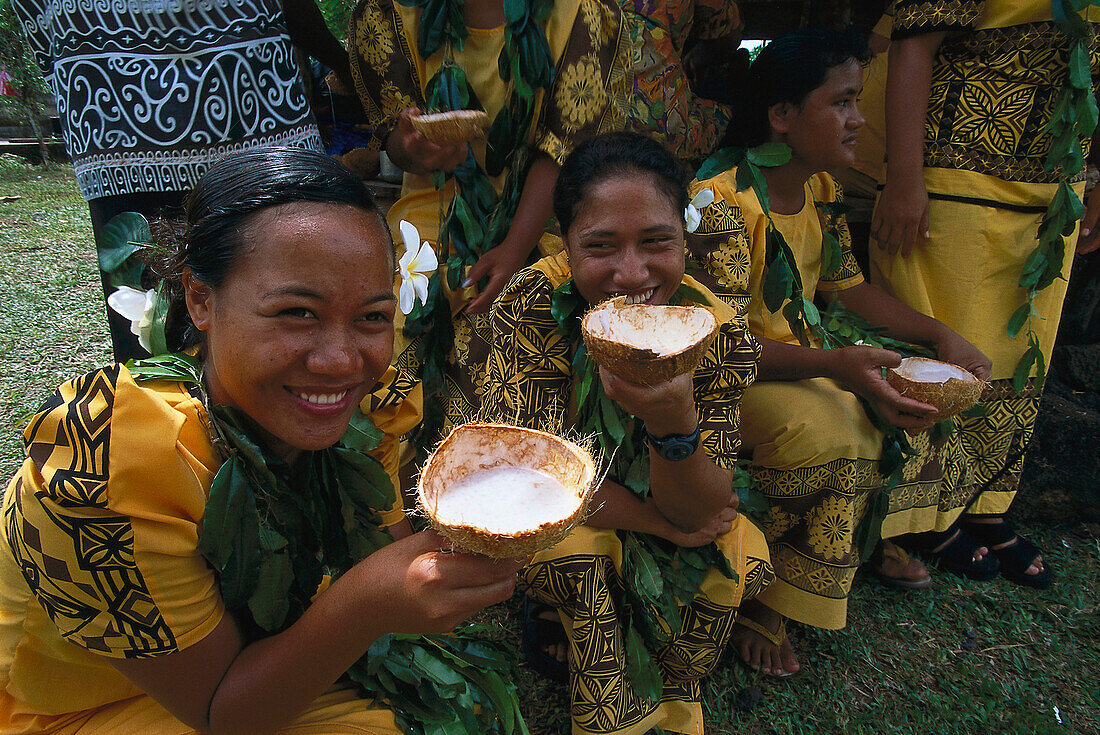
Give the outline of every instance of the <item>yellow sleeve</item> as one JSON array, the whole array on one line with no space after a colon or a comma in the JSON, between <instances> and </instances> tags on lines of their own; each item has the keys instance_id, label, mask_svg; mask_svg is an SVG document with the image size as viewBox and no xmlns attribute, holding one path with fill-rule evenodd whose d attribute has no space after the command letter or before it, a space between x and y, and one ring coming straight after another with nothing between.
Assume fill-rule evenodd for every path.
<instances>
[{"instance_id":1,"label":"yellow sleeve","mask_svg":"<svg viewBox=\"0 0 1100 735\"><path fill-rule=\"evenodd\" d=\"M364 400L360 408L384 435L378 447L368 453L382 464L390 478L395 491L395 506L378 513L384 526L395 525L405 518L402 499L400 476L402 439L418 426L423 416L423 387L421 383L397 371L394 367L390 366L375 388Z\"/></svg>"},{"instance_id":2,"label":"yellow sleeve","mask_svg":"<svg viewBox=\"0 0 1100 735\"><path fill-rule=\"evenodd\" d=\"M154 383L152 388L135 384L125 367L113 366L64 384L32 420L25 432L28 457L5 497L4 509L9 545L33 594L65 640L96 654L112 658L156 657L172 653L202 640L221 620L224 610L214 574L198 551L198 530L205 507L207 491L220 462L206 433L202 405L174 383Z\"/></svg>"},{"instance_id":3,"label":"yellow sleeve","mask_svg":"<svg viewBox=\"0 0 1100 735\"><path fill-rule=\"evenodd\" d=\"M529 267L517 273L494 304L491 312L492 340L488 366L488 378L483 412L491 419L556 433L561 433L571 391L573 347L567 338L558 332L558 325L551 312L552 285L547 276Z\"/></svg>"},{"instance_id":4,"label":"yellow sleeve","mask_svg":"<svg viewBox=\"0 0 1100 735\"><path fill-rule=\"evenodd\" d=\"M864 277L852 250L852 240L844 213L831 214L823 207L818 207L823 231L832 229L839 241L841 249L841 261L838 267L827 273L822 273L817 284L817 290L836 292L851 288L864 282ZM811 182L811 188L818 202L843 204L843 193L839 183L828 173L820 173Z\"/></svg>"},{"instance_id":5,"label":"yellow sleeve","mask_svg":"<svg viewBox=\"0 0 1100 735\"><path fill-rule=\"evenodd\" d=\"M752 272L751 243L744 216L737 197L734 168L703 181L694 180L688 189L691 198L706 188L714 194L714 202L701 210L701 221L695 232L688 236L689 273L744 317L747 313L751 299L750 277Z\"/></svg>"},{"instance_id":6,"label":"yellow sleeve","mask_svg":"<svg viewBox=\"0 0 1100 735\"><path fill-rule=\"evenodd\" d=\"M739 432L741 398L745 389L755 381L760 348L758 342L748 331L742 317L721 325L718 335L703 359L693 373L693 391L699 417L699 426L702 445L710 458L720 467L730 469L735 468L741 443Z\"/></svg>"}]
</instances>

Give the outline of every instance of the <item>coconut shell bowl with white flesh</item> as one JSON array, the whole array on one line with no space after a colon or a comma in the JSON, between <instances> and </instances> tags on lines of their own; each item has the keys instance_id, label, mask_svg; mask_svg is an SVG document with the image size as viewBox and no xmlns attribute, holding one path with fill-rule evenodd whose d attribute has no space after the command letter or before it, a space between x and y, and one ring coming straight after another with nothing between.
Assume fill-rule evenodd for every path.
<instances>
[{"instance_id":1,"label":"coconut shell bowl with white flesh","mask_svg":"<svg viewBox=\"0 0 1100 735\"><path fill-rule=\"evenodd\" d=\"M460 144L484 136L489 127L490 123L487 113L479 110L459 110L418 115L410 118L411 125L429 141L440 146Z\"/></svg>"},{"instance_id":2,"label":"coconut shell bowl with white flesh","mask_svg":"<svg viewBox=\"0 0 1100 735\"><path fill-rule=\"evenodd\" d=\"M886 369L886 379L898 392L907 397L936 407L940 413L938 419L943 420L968 409L978 402L986 384L964 368L950 363L923 357L906 357L898 367Z\"/></svg>"},{"instance_id":3,"label":"coconut shell bowl with white flesh","mask_svg":"<svg viewBox=\"0 0 1100 735\"><path fill-rule=\"evenodd\" d=\"M718 332L718 320L709 309L699 306L669 306L626 303L626 298L621 296L604 302L587 312L582 320L582 335L587 350L601 367L635 383L654 385L665 382L678 375L693 371L705 355Z\"/></svg>"},{"instance_id":4,"label":"coconut shell bowl with white flesh","mask_svg":"<svg viewBox=\"0 0 1100 735\"><path fill-rule=\"evenodd\" d=\"M550 433L517 426L472 422L454 428L428 459L418 481L418 503L433 527L458 548L496 558L524 557L553 546L566 537L572 527L583 520L596 477L596 465L590 453L581 446Z\"/></svg>"}]
</instances>

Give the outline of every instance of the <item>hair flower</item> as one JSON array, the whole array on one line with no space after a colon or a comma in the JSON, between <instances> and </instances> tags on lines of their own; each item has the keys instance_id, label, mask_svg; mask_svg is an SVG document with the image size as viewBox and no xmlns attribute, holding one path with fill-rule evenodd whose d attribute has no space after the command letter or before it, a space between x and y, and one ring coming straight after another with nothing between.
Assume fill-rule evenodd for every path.
<instances>
[{"instance_id":1,"label":"hair flower","mask_svg":"<svg viewBox=\"0 0 1100 735\"><path fill-rule=\"evenodd\" d=\"M152 353L151 342L151 336L156 298L156 289L143 291L127 286L121 286L107 297L107 302L110 307L131 322L131 332L138 337L139 344L147 351Z\"/></svg>"},{"instance_id":2,"label":"hair flower","mask_svg":"<svg viewBox=\"0 0 1100 735\"><path fill-rule=\"evenodd\" d=\"M417 228L411 223L402 219L399 224L405 250L398 264L398 271L401 281L399 288L399 307L402 313L408 315L413 309L418 298L421 304L426 304L430 276L438 268L438 260L436 254L427 241L422 242Z\"/></svg>"},{"instance_id":3,"label":"hair flower","mask_svg":"<svg viewBox=\"0 0 1100 735\"><path fill-rule=\"evenodd\" d=\"M698 228L701 223L701 211L713 203L715 196L712 190L708 188L704 188L693 197L684 211L685 228L687 232L694 233Z\"/></svg>"}]
</instances>

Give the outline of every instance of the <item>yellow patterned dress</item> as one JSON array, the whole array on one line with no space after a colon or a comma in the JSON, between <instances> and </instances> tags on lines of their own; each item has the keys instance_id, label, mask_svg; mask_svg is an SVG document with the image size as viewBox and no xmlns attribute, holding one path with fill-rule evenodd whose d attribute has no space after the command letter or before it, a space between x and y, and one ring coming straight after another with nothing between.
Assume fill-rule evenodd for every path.
<instances>
[{"instance_id":1,"label":"yellow patterned dress","mask_svg":"<svg viewBox=\"0 0 1100 735\"><path fill-rule=\"evenodd\" d=\"M642 734L657 726L666 731L703 734L699 681L714 668L730 634L739 601L757 596L773 577L762 533L742 515L731 531L715 542L739 577L731 581L712 568L705 577L699 594L682 610L683 629L655 657L665 685L659 705L637 696L627 679L621 618L623 546L616 531L582 526L557 546L537 555L522 576L531 596L557 608L569 637L571 711L574 734L604 733ZM551 292L572 277L563 253L544 259L517 274L495 304L486 409L490 417L551 431L568 430L570 402L575 401L571 363L577 346L560 333L551 309ZM708 304L724 324L714 344L694 374L695 397L700 417L701 445L718 466L732 468L737 460L739 401L743 388L753 380L758 348L727 306L711 295ZM685 278L686 285L705 292L692 278Z\"/></svg>"},{"instance_id":2,"label":"yellow patterned dress","mask_svg":"<svg viewBox=\"0 0 1100 735\"><path fill-rule=\"evenodd\" d=\"M819 627L837 629L846 623L846 600L859 559L853 544L855 530L867 512L870 493L883 487L885 479L877 470L883 436L872 424L856 396L828 377L788 382L758 382L749 387L742 400L741 437L752 455L752 474L771 505L770 522L765 530L777 579L759 599L786 617ZM751 333L781 342L799 344L782 313L770 313L762 298L767 220L752 189L737 193L733 168L706 181L692 183L691 193L708 187L716 194L689 246L698 279L747 316ZM959 515L973 492L972 475L955 434L934 444L926 431L910 439L919 454L906 462L901 484L889 492L889 509L882 527L882 537L947 528ZM795 255L807 299L819 291L836 293L864 282L850 248L850 237L842 216L838 228L843 254L842 264L832 273L821 274L822 221L814 202L836 202L841 194L830 175L819 172L806 185L804 207L797 215L771 215Z\"/></svg>"},{"instance_id":3,"label":"yellow patterned dress","mask_svg":"<svg viewBox=\"0 0 1100 735\"><path fill-rule=\"evenodd\" d=\"M157 381L136 384L125 366L114 365L64 384L31 420L24 433L28 458L5 492L0 556L0 733L188 733L193 732L114 669L106 659L164 656L196 644L211 632L226 613L213 572L196 548L209 486L222 461L208 437L206 410L180 383ZM338 685L312 704L294 725L294 733L332 733L344 727L360 732L399 735L391 712L366 705L352 687ZM399 436L419 421L419 409L391 389L395 372L391 369L377 392L364 401L364 407L387 437L374 454L397 482ZM379 514L388 526L405 517L399 505Z\"/></svg>"},{"instance_id":4,"label":"yellow patterned dress","mask_svg":"<svg viewBox=\"0 0 1100 735\"><path fill-rule=\"evenodd\" d=\"M1021 396L1015 393L1010 379L1027 345L1026 331L1011 340L1005 330L1011 314L1026 301L1026 291L1017 285L1027 256L1035 249L1038 225L1057 188L1058 173L1044 168L1050 137L1044 132L1056 94L1067 83L1068 38L1053 25L1050 0L898 0L893 39L933 32L948 32L935 57L925 130L924 177L930 201L930 238L907 257L893 256L877 248L871 248L871 280L913 308L948 324L992 359L992 387L983 398L988 413L959 422L965 448L972 455L980 491L968 514L1003 514L1014 499L1025 452L1037 415L1040 391L1031 380ZM1049 364L1068 281L1056 280L1033 301L1039 318L1031 320ZM1063 276L1068 280L1076 232L1067 237ZM1090 49L1093 78L1100 69L1100 59L1094 34ZM1086 10L1091 27L1100 17L1100 8ZM1084 188L1083 172L1073 187L1080 197Z\"/></svg>"},{"instance_id":5,"label":"yellow patterned dress","mask_svg":"<svg viewBox=\"0 0 1100 735\"><path fill-rule=\"evenodd\" d=\"M611 0L560 0L543 26L557 70L554 85L548 93L537 92L535 113L526 144L560 164L576 143L599 132L621 129L625 125L630 85L631 46L622 28L620 8ZM375 132L372 145L381 146L403 109L414 106L426 111L425 85L437 73L444 58L443 49L424 60L417 51L416 36L421 10L393 0L361 0L352 17L349 51L356 87ZM487 314L467 315L463 309L477 294L476 287L452 291L447 284L445 254L439 252L441 282L450 302L454 331L454 351L448 358L443 398L448 425L459 424L476 417L483 390L490 329ZM470 30L463 49L453 49L454 62L465 71L467 82L491 120L506 102L509 86L498 73L498 60L505 37L505 27ZM430 177L405 173L401 199L387 213L391 231L396 232L402 218L416 225L422 238L437 246L441 218L454 196L454 179L437 191ZM397 314L394 362L403 375L419 381L421 363L415 353L417 342L403 335L404 317ZM546 233L539 244L543 253L560 250L560 238ZM485 140L470 142L477 162L485 167ZM507 175L506 170L492 180L499 195ZM404 244L397 243L399 258Z\"/></svg>"},{"instance_id":6,"label":"yellow patterned dress","mask_svg":"<svg viewBox=\"0 0 1100 735\"><path fill-rule=\"evenodd\" d=\"M708 156L719 143L730 122L731 109L726 105L696 96L690 87L680 59L694 42L726 37L739 28L741 22L738 8L734 0L620 0L634 48L633 95L628 129L657 138L681 158L692 159Z\"/></svg>"}]
</instances>

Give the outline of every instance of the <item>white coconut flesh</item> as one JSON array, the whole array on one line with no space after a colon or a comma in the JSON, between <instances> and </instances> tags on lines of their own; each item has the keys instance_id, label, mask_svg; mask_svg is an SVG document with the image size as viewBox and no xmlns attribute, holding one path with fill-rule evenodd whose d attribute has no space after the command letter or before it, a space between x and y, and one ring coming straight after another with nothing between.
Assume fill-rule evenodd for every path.
<instances>
[{"instance_id":1,"label":"white coconut flesh","mask_svg":"<svg viewBox=\"0 0 1100 735\"><path fill-rule=\"evenodd\" d=\"M479 123L486 115L486 113L474 110L462 110L458 111L452 111L424 114L417 116L417 121L429 124L443 122L468 122Z\"/></svg>"},{"instance_id":2,"label":"white coconut flesh","mask_svg":"<svg viewBox=\"0 0 1100 735\"><path fill-rule=\"evenodd\" d=\"M656 356L666 356L680 353L701 341L711 333L715 319L709 310L701 308L663 306L610 304L605 308L598 309L591 314L587 327L593 335L614 342L638 349L650 351Z\"/></svg>"},{"instance_id":3,"label":"white coconut flesh","mask_svg":"<svg viewBox=\"0 0 1100 735\"><path fill-rule=\"evenodd\" d=\"M904 358L899 366L893 369L898 375L915 382L941 384L946 382L952 378L965 381L972 381L977 380L971 373L960 367L952 364L935 360L919 358Z\"/></svg>"},{"instance_id":4,"label":"white coconut flesh","mask_svg":"<svg viewBox=\"0 0 1100 735\"><path fill-rule=\"evenodd\" d=\"M535 469L516 466L501 466L476 470L447 487L433 498L432 514L437 521L445 524L474 526L495 534L512 535L536 528L547 523L557 523L575 514L584 499L549 474Z\"/></svg>"}]
</instances>

